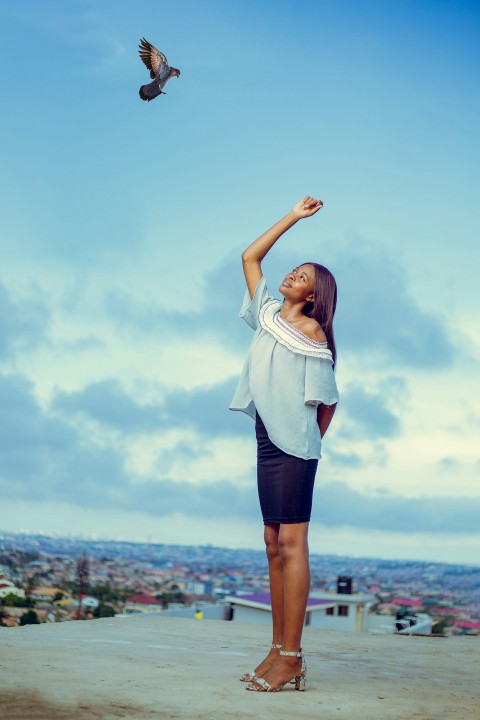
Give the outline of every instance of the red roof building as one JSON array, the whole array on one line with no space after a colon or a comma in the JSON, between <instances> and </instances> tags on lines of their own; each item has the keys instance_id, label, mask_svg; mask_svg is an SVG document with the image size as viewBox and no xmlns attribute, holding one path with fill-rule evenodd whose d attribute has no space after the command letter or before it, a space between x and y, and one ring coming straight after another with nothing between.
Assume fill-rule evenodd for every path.
<instances>
[{"instance_id":1,"label":"red roof building","mask_svg":"<svg viewBox=\"0 0 480 720\"><path fill-rule=\"evenodd\" d=\"M423 602L419 600L406 598L393 598L390 602L390 604L402 606L413 607L421 607L423 604Z\"/></svg>"},{"instance_id":2,"label":"red roof building","mask_svg":"<svg viewBox=\"0 0 480 720\"><path fill-rule=\"evenodd\" d=\"M130 604L155 605L161 605L162 603L158 600L152 596L143 593L139 593L130 596L126 598L126 602Z\"/></svg>"},{"instance_id":3,"label":"red roof building","mask_svg":"<svg viewBox=\"0 0 480 720\"><path fill-rule=\"evenodd\" d=\"M162 602L152 596L145 593L138 593L127 597L124 609L124 613L130 613L141 612L145 613L158 611L162 609Z\"/></svg>"},{"instance_id":4,"label":"red roof building","mask_svg":"<svg viewBox=\"0 0 480 720\"><path fill-rule=\"evenodd\" d=\"M480 632L480 622L466 621L456 621L452 624L456 627L467 629L479 630Z\"/></svg>"}]
</instances>

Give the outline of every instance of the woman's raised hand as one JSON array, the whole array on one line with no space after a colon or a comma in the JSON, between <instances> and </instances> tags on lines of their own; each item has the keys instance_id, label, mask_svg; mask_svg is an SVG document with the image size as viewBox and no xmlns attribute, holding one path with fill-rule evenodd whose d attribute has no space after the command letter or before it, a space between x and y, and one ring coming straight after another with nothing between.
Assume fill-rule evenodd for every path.
<instances>
[{"instance_id":1,"label":"woman's raised hand","mask_svg":"<svg viewBox=\"0 0 480 720\"><path fill-rule=\"evenodd\" d=\"M311 196L306 196L300 201L295 205L292 211L298 218L310 217L323 207L323 202L310 197Z\"/></svg>"},{"instance_id":2,"label":"woman's raised hand","mask_svg":"<svg viewBox=\"0 0 480 720\"><path fill-rule=\"evenodd\" d=\"M242 258L243 268L249 292L251 298L253 298L255 290L262 276L261 263L264 258L279 238L282 235L294 225L299 219L311 216L323 207L323 202L307 196L298 202L294 207L286 216L282 218L273 226L253 242L242 254Z\"/></svg>"}]
</instances>

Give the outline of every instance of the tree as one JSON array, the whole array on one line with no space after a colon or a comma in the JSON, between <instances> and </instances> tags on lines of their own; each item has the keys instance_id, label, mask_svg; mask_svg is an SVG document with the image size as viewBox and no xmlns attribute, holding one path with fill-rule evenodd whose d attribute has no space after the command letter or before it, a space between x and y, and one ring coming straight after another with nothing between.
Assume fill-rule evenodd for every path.
<instances>
[{"instance_id":1,"label":"tree","mask_svg":"<svg viewBox=\"0 0 480 720\"><path fill-rule=\"evenodd\" d=\"M20 617L19 622L21 626L29 624L40 624L40 621L36 612L30 609Z\"/></svg>"},{"instance_id":2,"label":"tree","mask_svg":"<svg viewBox=\"0 0 480 720\"><path fill-rule=\"evenodd\" d=\"M42 578L39 574L35 572L27 577L24 584L24 588L26 601L25 606L30 607L34 607L35 601L31 596L34 589L42 582Z\"/></svg>"},{"instance_id":3,"label":"tree","mask_svg":"<svg viewBox=\"0 0 480 720\"><path fill-rule=\"evenodd\" d=\"M451 626L452 622L444 618L442 618L437 622L433 624L433 626L432 631L436 634L441 635L445 635L445 629Z\"/></svg>"},{"instance_id":4,"label":"tree","mask_svg":"<svg viewBox=\"0 0 480 720\"><path fill-rule=\"evenodd\" d=\"M178 586L171 586L173 587L177 587L177 590L166 592L160 593L156 595L156 599L160 600L162 603L163 609L167 609L170 603L181 603L185 604L186 600L184 593L178 590Z\"/></svg>"},{"instance_id":5,"label":"tree","mask_svg":"<svg viewBox=\"0 0 480 720\"><path fill-rule=\"evenodd\" d=\"M78 558L76 566L76 584L78 599L77 619L81 618L82 606L82 597L85 593L86 589L89 584L89 561L87 555L83 555Z\"/></svg>"},{"instance_id":6,"label":"tree","mask_svg":"<svg viewBox=\"0 0 480 720\"><path fill-rule=\"evenodd\" d=\"M33 590L37 583L37 578L36 574L31 574L33 575L28 576L24 586L25 594L26 598L30 599L31 594Z\"/></svg>"},{"instance_id":7,"label":"tree","mask_svg":"<svg viewBox=\"0 0 480 720\"><path fill-rule=\"evenodd\" d=\"M101 602L98 606L94 611L93 614L95 618L113 617L116 614L114 609L111 605Z\"/></svg>"},{"instance_id":8,"label":"tree","mask_svg":"<svg viewBox=\"0 0 480 720\"><path fill-rule=\"evenodd\" d=\"M100 583L90 587L90 593L101 602L117 602L120 600L124 599L125 593L121 590L111 587L109 583Z\"/></svg>"},{"instance_id":9,"label":"tree","mask_svg":"<svg viewBox=\"0 0 480 720\"><path fill-rule=\"evenodd\" d=\"M27 607L32 605L29 603L29 599L21 597L12 592L4 596L1 601L2 605L6 606L19 607Z\"/></svg>"}]
</instances>

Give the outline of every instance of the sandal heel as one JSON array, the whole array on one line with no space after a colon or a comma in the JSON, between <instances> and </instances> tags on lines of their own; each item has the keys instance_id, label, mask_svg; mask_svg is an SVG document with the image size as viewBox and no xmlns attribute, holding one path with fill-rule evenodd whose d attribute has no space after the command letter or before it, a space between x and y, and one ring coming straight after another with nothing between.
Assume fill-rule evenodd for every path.
<instances>
[{"instance_id":1,"label":"sandal heel","mask_svg":"<svg viewBox=\"0 0 480 720\"><path fill-rule=\"evenodd\" d=\"M306 679L305 674L302 673L302 674L295 677L295 690L300 691L305 691Z\"/></svg>"}]
</instances>

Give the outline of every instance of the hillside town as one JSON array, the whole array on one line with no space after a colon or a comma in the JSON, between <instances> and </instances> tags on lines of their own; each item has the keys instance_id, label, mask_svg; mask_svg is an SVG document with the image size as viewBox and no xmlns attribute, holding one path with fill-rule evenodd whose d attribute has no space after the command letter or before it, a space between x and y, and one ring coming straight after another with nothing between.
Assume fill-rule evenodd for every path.
<instances>
[{"instance_id":1,"label":"hillside town","mask_svg":"<svg viewBox=\"0 0 480 720\"><path fill-rule=\"evenodd\" d=\"M32 623L89 620L141 612L170 612L176 608L191 608L191 617L202 618L202 608L223 603L227 597L267 593L269 588L266 562L263 551L234 549L209 546L186 546L53 537L38 535L2 533L0 537L0 627L14 627ZM427 613L433 620L433 633L440 635L480 635L480 566L311 554L312 594L337 593L339 576L351 578L352 592L372 596L369 612L390 617L410 613Z\"/></svg>"}]
</instances>

